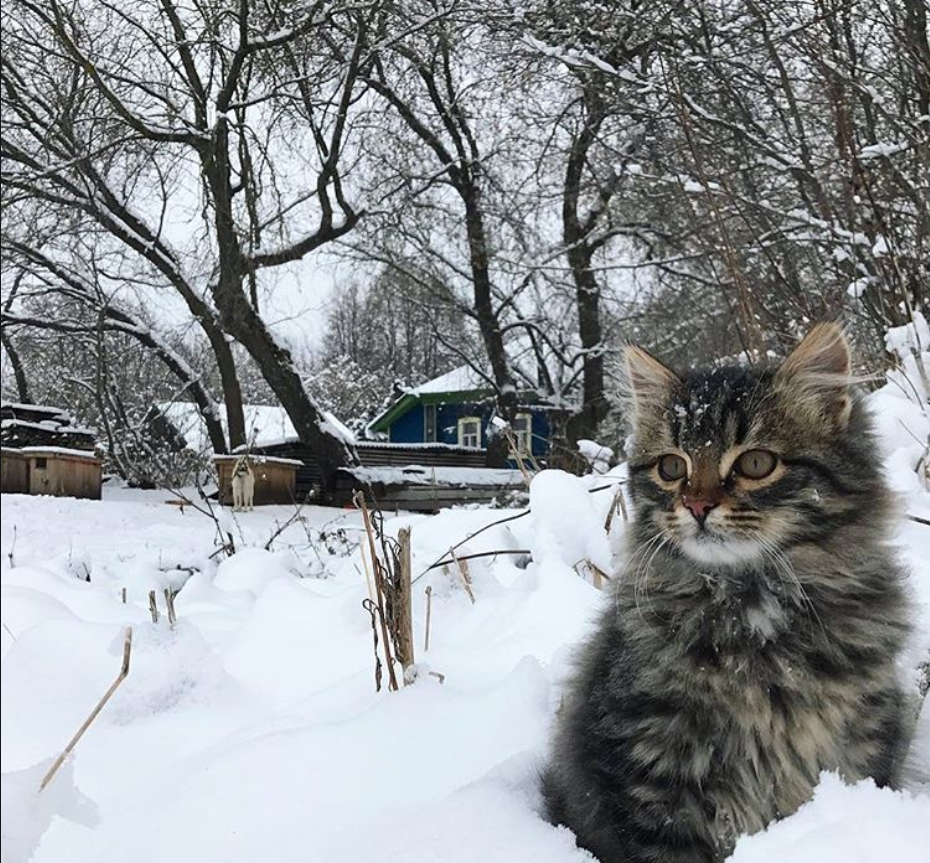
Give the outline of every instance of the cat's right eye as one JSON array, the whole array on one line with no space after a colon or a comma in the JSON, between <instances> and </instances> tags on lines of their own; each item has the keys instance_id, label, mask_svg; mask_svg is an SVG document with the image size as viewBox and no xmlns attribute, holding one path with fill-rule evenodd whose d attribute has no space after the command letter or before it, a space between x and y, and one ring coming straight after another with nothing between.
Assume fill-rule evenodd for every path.
<instances>
[{"instance_id":1,"label":"cat's right eye","mask_svg":"<svg viewBox=\"0 0 930 863\"><path fill-rule=\"evenodd\" d=\"M673 482L684 478L687 472L687 465L684 458L675 454L666 454L659 459L658 464L658 471L661 478L668 482Z\"/></svg>"}]
</instances>

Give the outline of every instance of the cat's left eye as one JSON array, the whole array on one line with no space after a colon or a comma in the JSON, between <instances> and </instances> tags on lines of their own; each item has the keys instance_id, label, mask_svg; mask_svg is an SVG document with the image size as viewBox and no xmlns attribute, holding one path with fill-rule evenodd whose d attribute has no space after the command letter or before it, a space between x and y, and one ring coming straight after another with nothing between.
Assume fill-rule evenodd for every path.
<instances>
[{"instance_id":1,"label":"cat's left eye","mask_svg":"<svg viewBox=\"0 0 930 863\"><path fill-rule=\"evenodd\" d=\"M777 465L777 456L766 450L756 449L747 451L740 455L735 464L736 472L740 475L752 479L763 479L772 473Z\"/></svg>"},{"instance_id":2,"label":"cat's left eye","mask_svg":"<svg viewBox=\"0 0 930 863\"><path fill-rule=\"evenodd\" d=\"M683 458L676 454L666 454L659 459L658 464L658 472L662 479L668 482L674 482L683 478L687 472L687 464Z\"/></svg>"}]
</instances>

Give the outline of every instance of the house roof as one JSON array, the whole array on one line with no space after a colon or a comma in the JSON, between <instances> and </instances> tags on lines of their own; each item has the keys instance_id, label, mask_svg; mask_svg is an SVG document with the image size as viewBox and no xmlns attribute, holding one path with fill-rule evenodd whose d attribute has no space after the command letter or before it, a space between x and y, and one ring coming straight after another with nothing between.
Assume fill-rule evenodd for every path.
<instances>
[{"instance_id":1,"label":"house roof","mask_svg":"<svg viewBox=\"0 0 930 863\"><path fill-rule=\"evenodd\" d=\"M488 378L482 376L472 367L468 365L463 365L417 386L406 390L407 393L418 395L447 394L478 391L491 389Z\"/></svg>"},{"instance_id":2,"label":"house roof","mask_svg":"<svg viewBox=\"0 0 930 863\"><path fill-rule=\"evenodd\" d=\"M368 429L373 432L385 432L398 419L419 403L432 404L448 401L464 401L469 399L479 399L488 397L493 391L488 379L482 376L469 365L463 365L417 386L408 388L383 411L368 424Z\"/></svg>"}]
</instances>

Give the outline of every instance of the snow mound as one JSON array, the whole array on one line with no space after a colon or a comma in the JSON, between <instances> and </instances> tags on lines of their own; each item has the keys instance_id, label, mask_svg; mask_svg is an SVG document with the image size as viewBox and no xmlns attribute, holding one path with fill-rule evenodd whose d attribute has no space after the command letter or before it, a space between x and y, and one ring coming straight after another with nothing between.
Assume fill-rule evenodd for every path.
<instances>
[{"instance_id":1,"label":"snow mound","mask_svg":"<svg viewBox=\"0 0 930 863\"><path fill-rule=\"evenodd\" d=\"M63 818L88 827L98 822L96 808L74 785L74 765L71 759L65 761L43 791L39 791L40 784L53 762L54 758L48 758L27 768L2 773L2 837L0 841L0 863L25 863L31 859L54 817Z\"/></svg>"},{"instance_id":2,"label":"snow mound","mask_svg":"<svg viewBox=\"0 0 930 863\"><path fill-rule=\"evenodd\" d=\"M763 832L740 839L728 863L779 863L784 860L793 863L876 863L882 861L901 863L918 863L926 860L928 847L927 824L930 817L930 797L877 788L871 779L847 786L834 774L823 774L812 801L802 807L791 817L775 823Z\"/></svg>"},{"instance_id":3,"label":"snow mound","mask_svg":"<svg viewBox=\"0 0 930 863\"><path fill-rule=\"evenodd\" d=\"M604 520L598 512L585 484L576 477L561 470L545 470L534 476L530 488L530 505L534 526L534 535L531 547L534 561L540 565L548 560L557 560L571 568L587 559L608 574L611 569L611 552L604 526Z\"/></svg>"}]
</instances>

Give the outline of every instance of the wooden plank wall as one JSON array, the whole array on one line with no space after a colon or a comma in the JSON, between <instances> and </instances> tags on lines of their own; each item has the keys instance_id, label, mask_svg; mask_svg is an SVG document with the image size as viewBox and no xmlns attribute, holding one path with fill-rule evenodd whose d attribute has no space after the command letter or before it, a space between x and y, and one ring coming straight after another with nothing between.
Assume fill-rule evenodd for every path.
<instances>
[{"instance_id":1,"label":"wooden plank wall","mask_svg":"<svg viewBox=\"0 0 930 863\"><path fill-rule=\"evenodd\" d=\"M28 477L28 463L24 455L18 450L3 448L0 458L1 467L0 472L0 491L7 493L28 493L29 488Z\"/></svg>"}]
</instances>

